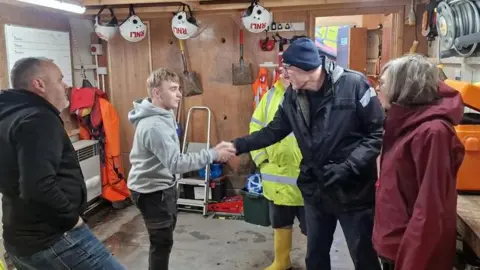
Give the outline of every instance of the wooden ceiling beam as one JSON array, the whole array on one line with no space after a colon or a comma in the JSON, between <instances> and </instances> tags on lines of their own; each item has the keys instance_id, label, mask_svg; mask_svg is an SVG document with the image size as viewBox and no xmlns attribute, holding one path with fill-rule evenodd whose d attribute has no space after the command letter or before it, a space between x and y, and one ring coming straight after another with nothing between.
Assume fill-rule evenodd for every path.
<instances>
[{"instance_id":1,"label":"wooden ceiling beam","mask_svg":"<svg viewBox=\"0 0 480 270\"><path fill-rule=\"evenodd\" d=\"M42 12L47 15L44 16L54 16L59 14L67 16L70 18L78 18L82 19L86 17L82 14L73 13L57 9L50 8L39 5L36 5L19 1L15 0L0 0L0 4L4 4L27 9L30 9L35 12ZM76 4L80 4L77 2L82 0L66 0L64 1L69 3ZM0 22L2 20L1 16L0 18Z\"/></svg>"},{"instance_id":2,"label":"wooden ceiling beam","mask_svg":"<svg viewBox=\"0 0 480 270\"><path fill-rule=\"evenodd\" d=\"M163 6L176 5L180 3L184 3L196 8L201 7L205 10L228 10L241 9L250 6L250 0L76 0L82 2L83 6L88 7L96 7L104 5L108 5L112 6L119 5L130 5L130 4L142 6L151 5L152 8L156 5ZM311 6L331 4L359 3L359 4L375 2L385 2L394 4L400 2L410 2L401 0L398 1L394 0L385 0L381 1L377 0L264 0L259 3L267 8L302 6Z\"/></svg>"},{"instance_id":3,"label":"wooden ceiling beam","mask_svg":"<svg viewBox=\"0 0 480 270\"><path fill-rule=\"evenodd\" d=\"M278 0L276 1L262 1L262 4L272 12L291 11L307 11L331 9L341 9L343 8L350 9L397 6L410 4L411 0L330 0L316 0L314 5L311 4L312 0L299 0L291 1ZM248 7L248 4L222 4L218 5L200 5L200 9L192 7L196 15L206 14L219 14L236 13ZM178 11L178 6L157 6L145 7L139 6L135 8L135 13L144 17L162 17L162 13L165 13L163 15L171 16L171 12L175 12ZM129 13L128 8L124 7L120 8L114 8L115 15L125 15ZM88 8L85 15L96 15L98 11L98 7L94 8Z\"/></svg>"},{"instance_id":4,"label":"wooden ceiling beam","mask_svg":"<svg viewBox=\"0 0 480 270\"><path fill-rule=\"evenodd\" d=\"M82 4L87 7L90 6L114 5L145 4L168 4L173 3L171 4L182 2L188 2L197 3L201 1L199 0L182 0L184 1L176 0L82 0ZM206 0L209 1L211 0Z\"/></svg>"},{"instance_id":5,"label":"wooden ceiling beam","mask_svg":"<svg viewBox=\"0 0 480 270\"><path fill-rule=\"evenodd\" d=\"M199 1L194 2L192 1L182 1L182 3L188 5L194 10L203 10L204 8L200 5Z\"/></svg>"}]
</instances>

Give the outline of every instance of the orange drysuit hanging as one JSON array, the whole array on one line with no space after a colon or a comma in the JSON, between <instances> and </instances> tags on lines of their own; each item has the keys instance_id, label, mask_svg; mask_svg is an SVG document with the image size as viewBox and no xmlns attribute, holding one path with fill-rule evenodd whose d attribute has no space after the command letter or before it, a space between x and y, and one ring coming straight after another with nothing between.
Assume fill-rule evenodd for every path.
<instances>
[{"instance_id":1,"label":"orange drysuit hanging","mask_svg":"<svg viewBox=\"0 0 480 270\"><path fill-rule=\"evenodd\" d=\"M123 201L130 196L120 158L120 142L119 119L118 114L112 104L107 100L107 96L101 89L91 87L72 88L71 99L70 112L76 116L80 126L80 139L90 139L99 140L101 152L102 190L102 197L107 200L113 202Z\"/></svg>"},{"instance_id":2,"label":"orange drysuit hanging","mask_svg":"<svg viewBox=\"0 0 480 270\"><path fill-rule=\"evenodd\" d=\"M258 76L254 83L253 84L253 90L254 96L253 109L255 109L259 103L264 94L269 90L268 81L267 83L268 76L268 72L266 68L261 67L259 70Z\"/></svg>"},{"instance_id":3,"label":"orange drysuit hanging","mask_svg":"<svg viewBox=\"0 0 480 270\"><path fill-rule=\"evenodd\" d=\"M280 77L281 73L279 68L277 68L273 70L273 77L272 84L270 88L271 89L275 85L278 80L280 80Z\"/></svg>"}]
</instances>

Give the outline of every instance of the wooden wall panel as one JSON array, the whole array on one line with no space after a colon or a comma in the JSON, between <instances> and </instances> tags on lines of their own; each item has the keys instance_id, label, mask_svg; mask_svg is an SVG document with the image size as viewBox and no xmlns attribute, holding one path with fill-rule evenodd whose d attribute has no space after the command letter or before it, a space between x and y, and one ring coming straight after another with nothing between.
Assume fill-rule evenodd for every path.
<instances>
[{"instance_id":1,"label":"wooden wall panel","mask_svg":"<svg viewBox=\"0 0 480 270\"><path fill-rule=\"evenodd\" d=\"M350 28L349 39L350 40L349 45L348 58L349 64L348 68L361 72L365 74L367 73L367 62L366 64L367 58L367 28L363 28L358 27L358 28Z\"/></svg>"},{"instance_id":2,"label":"wooden wall panel","mask_svg":"<svg viewBox=\"0 0 480 270\"><path fill-rule=\"evenodd\" d=\"M184 113L191 107L195 105L201 105L209 107L213 112L215 116L212 126L212 144L225 140L230 140L248 133L248 127L253 110L252 106L253 98L253 93L250 85L242 86L232 86L232 64L239 62L239 27L230 15L212 15L198 18L209 26L199 37L187 40L186 45L190 70L199 73L205 93L201 96L185 98L183 109ZM278 51L278 44L272 52L261 51L258 40L265 38L265 34L254 34L245 32L244 58L246 63L252 63L255 78L259 69L258 64L268 61L276 62ZM193 117L191 140L196 141L205 141L206 126L204 120L206 116L200 113ZM306 12L293 12L291 13L274 13L275 21L280 22L304 22L308 25ZM282 37L289 38L296 34L306 34L302 32L281 32ZM154 56L154 66L157 61ZM180 62L180 53L177 57Z\"/></svg>"},{"instance_id":3,"label":"wooden wall panel","mask_svg":"<svg viewBox=\"0 0 480 270\"><path fill-rule=\"evenodd\" d=\"M416 26L404 26L404 31L403 36L404 34L403 52L405 53L409 52L411 46L414 40L418 40L419 42L416 52L420 54L427 55L428 53L428 42L426 38L422 34L421 26L422 24L422 15L425 10L426 4L421 4L416 6Z\"/></svg>"},{"instance_id":4,"label":"wooden wall panel","mask_svg":"<svg viewBox=\"0 0 480 270\"><path fill-rule=\"evenodd\" d=\"M211 129L211 141L213 145L223 140L228 141L247 134L252 111L253 93L250 85L240 86L232 86L232 64L239 62L239 26L229 12L224 14L208 14L200 15L196 18L207 26L203 33L197 37L185 41L185 46L189 71L196 72L200 78L204 91L203 95L184 98L181 113L182 124L184 125L187 111L193 106L207 106L212 110L213 118ZM129 43L119 38L109 42L108 46L110 94L110 98L120 114L123 158L126 167L128 168L128 155L133 140L134 128L127 120L127 113L132 107L133 100L147 96L145 82L149 73L148 64L151 60L152 70L162 67L171 69L179 74L183 71L182 61L177 39L173 35L170 28L171 17L151 17L149 21L150 47L145 40L139 43ZM259 68L258 64L268 61L277 62L278 43L273 51L267 52L260 50L259 39L265 38L265 34L254 34L245 32L244 58L246 63L252 63L255 78ZM302 21L306 23L306 30L298 32L280 32L281 35L288 38L294 35L303 35L311 33L310 24L312 13L307 11L291 11L287 12L274 12L274 18L275 22L298 22ZM188 136L190 141L206 141L206 116L202 111L193 115ZM365 13L384 13L391 10L399 10L398 6L389 8L373 8ZM356 11L350 10L339 15L347 15L352 14ZM392 16L386 28L393 26ZM393 38L394 31L390 28L389 38ZM317 15L326 16L331 13L324 12ZM372 16L368 22L376 23ZM241 159L249 159L248 155L243 155Z\"/></svg>"},{"instance_id":5,"label":"wooden wall panel","mask_svg":"<svg viewBox=\"0 0 480 270\"><path fill-rule=\"evenodd\" d=\"M185 97L182 106L182 122L184 127L187 112L193 106L207 106L212 110L213 116L211 128L211 141L212 145L224 140L229 140L248 134L248 127L253 110L252 106L253 94L251 85L239 86L232 86L232 64L239 62L239 27L232 15L227 14L221 15L204 15L196 18L208 26L203 33L196 38L185 40L185 46L189 71L195 72L199 75L204 91L203 95ZM134 127L128 122L127 113L132 107L133 100L147 96L145 81L149 74L148 64L151 59L152 69L162 68L169 68L181 75L183 70L178 41L173 35L170 28L170 18L156 18L149 21L150 47L146 39L138 43L129 43L119 37L108 43L110 98L112 102L117 109L121 120L121 143L124 165L128 172L128 155L133 141ZM258 64L268 61L277 62L278 44L272 52L265 52L260 49L259 40L265 38L265 34L254 34L245 32L244 58L246 63L252 63L255 78L259 69ZM200 111L193 114L188 137L190 141L206 141L206 114ZM306 11L301 12L275 13L275 20L279 22L305 22L308 28L308 15ZM307 33L303 31L280 33L286 38Z\"/></svg>"},{"instance_id":6,"label":"wooden wall panel","mask_svg":"<svg viewBox=\"0 0 480 270\"><path fill-rule=\"evenodd\" d=\"M7 62L7 55L5 43L4 28L5 24L12 24L29 27L52 30L65 31L70 31L70 25L69 27L68 17L63 14L59 13L48 12L38 9L22 7L1 3L0 4L0 89L5 89L9 87L8 69ZM65 123L65 130L70 131L77 128L77 126L75 122L69 114L67 109L60 114Z\"/></svg>"},{"instance_id":7,"label":"wooden wall panel","mask_svg":"<svg viewBox=\"0 0 480 270\"><path fill-rule=\"evenodd\" d=\"M362 18L362 27L364 27L370 29L377 29L379 25L379 24L383 24L383 14L369 14L367 15L363 15Z\"/></svg>"},{"instance_id":8,"label":"wooden wall panel","mask_svg":"<svg viewBox=\"0 0 480 270\"><path fill-rule=\"evenodd\" d=\"M110 95L110 100L118 112L120 120L120 134L123 165L127 172L130 165L125 161L128 161L128 157L133 141L134 127L128 120L128 113L133 107L133 101L147 96L146 81L151 69L150 54L150 41L148 37L137 43L132 43L127 41L120 36L117 36L108 42L109 75Z\"/></svg>"},{"instance_id":9,"label":"wooden wall panel","mask_svg":"<svg viewBox=\"0 0 480 270\"><path fill-rule=\"evenodd\" d=\"M382 33L382 41L381 62L381 69L390 59L394 58L393 51L393 46L392 46L394 38L393 20L394 16L393 14L389 14L384 17Z\"/></svg>"},{"instance_id":10,"label":"wooden wall panel","mask_svg":"<svg viewBox=\"0 0 480 270\"><path fill-rule=\"evenodd\" d=\"M232 86L232 63L239 62L239 28L234 19L229 15L212 15L198 18L209 27L197 38L185 40L185 45L189 70L197 73L201 79L204 91L203 95L184 98L183 115L187 112L189 108L195 105L208 106L215 115L213 130L212 143L224 140L229 140L247 133L252 109L253 96L251 86ZM149 54L149 47L145 41L138 43L129 43L118 38L108 43L111 91L110 97L123 119L131 107L133 99L146 96L145 81L148 75L147 65ZM173 35L169 27L170 19L166 18L159 18L150 20L152 69L167 67L181 74L183 67L177 39ZM244 58L246 63L252 63L255 77L258 71L258 64L267 61L276 61L278 46L272 52L262 52L258 44L259 39L266 37L262 34L245 33L245 53ZM192 133L192 140L197 141L205 140L205 116L200 114L193 116ZM276 13L275 18L279 21L306 21L306 12L288 14ZM124 132L125 138L122 144L122 148L129 149L131 143L132 129ZM285 37L290 37L295 34L304 34L306 32L297 32L281 33ZM142 68L131 69L131 65L142 64Z\"/></svg>"}]
</instances>

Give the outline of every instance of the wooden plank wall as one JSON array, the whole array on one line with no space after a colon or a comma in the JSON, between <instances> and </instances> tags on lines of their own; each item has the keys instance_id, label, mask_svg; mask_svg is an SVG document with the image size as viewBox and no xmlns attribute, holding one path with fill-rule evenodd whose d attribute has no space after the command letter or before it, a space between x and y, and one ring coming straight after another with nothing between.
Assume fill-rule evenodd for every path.
<instances>
[{"instance_id":1,"label":"wooden plank wall","mask_svg":"<svg viewBox=\"0 0 480 270\"><path fill-rule=\"evenodd\" d=\"M238 36L239 28L231 14L201 15L197 18L207 25L206 30L197 38L185 40L189 69L199 75L203 85L204 95L185 98L182 107L182 123L185 123L185 116L188 109L195 105L208 106L213 113L211 144L215 144L223 140L228 141L240 136L248 134L248 127L253 110L252 105L253 95L251 86L232 86L231 64L238 62L239 54ZM132 109L132 101L146 96L146 79L150 71L150 64L152 69L167 67L179 73L183 70L178 42L171 32L170 25L170 17L149 19L149 37L138 43L130 43L118 37L108 43L109 81L112 86L110 90L110 98L120 116L122 158L127 172L129 168L128 156L133 140L134 128L128 121L127 117L128 111ZM265 38L264 34L253 34L245 32L245 63L252 63L255 76L258 70L258 64L267 61L276 61L278 46L271 52L262 52L258 44L260 38ZM274 12L276 22L305 22L307 27L306 32L286 32L280 33L286 37L309 33L309 11L296 11L294 12ZM206 115L200 112L193 116L188 139L192 141L204 141L206 133ZM371 15L362 22L373 29L382 20L377 16ZM248 166L249 160L248 155L242 155L244 172L248 173L252 168ZM411 44L413 37L405 36L404 42Z\"/></svg>"},{"instance_id":2,"label":"wooden plank wall","mask_svg":"<svg viewBox=\"0 0 480 270\"><path fill-rule=\"evenodd\" d=\"M189 69L199 75L203 85L204 94L200 96L186 97L182 106L183 122L189 108L195 105L207 106L213 111L211 144L215 144L223 140L227 141L248 133L248 127L253 110L252 106L253 94L251 86L232 86L232 63L239 62L239 28L232 16L228 14L222 15L205 15L197 18L209 26L199 37L186 40L185 44ZM128 121L127 117L128 111L132 109L132 101L146 96L146 79L149 74L150 60L153 69L164 67L172 69L180 74L183 70L180 52L177 39L173 36L170 26L170 18L157 18L148 21L150 25L149 37L138 43L130 43L119 37L108 43L109 73L109 78L111 85L110 97L120 116L123 159L125 168L129 169L128 156L133 140L134 128ZM271 52L260 51L259 39L266 38L264 34L253 34L245 32L244 58L246 63L252 63L256 77L258 70L258 64L267 61L277 61L278 46ZM190 141L206 141L206 114L199 112L193 115L189 135ZM276 22L305 22L308 27L308 15L306 11L299 12L274 13ZM305 31L279 33L285 37L309 33Z\"/></svg>"},{"instance_id":3,"label":"wooden plank wall","mask_svg":"<svg viewBox=\"0 0 480 270\"><path fill-rule=\"evenodd\" d=\"M7 69L7 60L4 30L4 24L12 24L29 27L51 30L66 31L70 31L70 28L67 15L59 13L47 12L39 9L29 8L0 3L0 89L6 89L9 85L9 81ZM70 116L67 110L64 110L61 115L65 123L65 127L68 132L78 127L74 121Z\"/></svg>"},{"instance_id":4,"label":"wooden plank wall","mask_svg":"<svg viewBox=\"0 0 480 270\"><path fill-rule=\"evenodd\" d=\"M424 4L420 4L416 6L416 26L404 26L404 37L408 37L408 41L403 43L403 52L408 52L413 42L416 38L419 42L417 49L417 52L422 54L427 55L428 49L428 42L422 34L422 18L421 14L425 11L426 5Z\"/></svg>"},{"instance_id":5,"label":"wooden plank wall","mask_svg":"<svg viewBox=\"0 0 480 270\"><path fill-rule=\"evenodd\" d=\"M248 127L253 110L252 106L253 94L251 86L232 86L232 63L239 62L239 25L230 13L200 15L197 18L207 25L206 30L197 38L185 40L189 69L197 73L202 81L204 92L202 96L186 97L182 106L182 122L185 123L185 115L189 108L195 105L208 106L213 112L211 144L215 144L223 140L228 141L248 133ZM134 127L128 122L127 115L132 106L132 101L146 96L146 79L152 69L167 67L181 74L183 68L177 39L173 36L170 26L171 16L158 18L151 18L144 20L149 26L148 37L139 43L130 43L119 37L105 44L106 55L100 58L100 64L108 64L109 69L108 82L108 94L120 117L122 159L127 172L129 168L128 155L133 141ZM0 86L5 89L8 85L5 45L3 32L5 23L9 23L54 30L70 31L67 15L59 13L51 13L30 8L22 8L0 3L0 64ZM272 52L265 52L260 49L258 41L266 35L245 32L245 62L252 63L255 77L258 71L258 64L267 61L277 61L278 45ZM305 22L307 30L297 32L282 32L281 35L288 38L295 34L300 35L310 33L309 24L311 14L307 11L297 11L281 12L274 12L275 22ZM204 141L206 133L206 114L198 113L193 117L189 135L190 141ZM413 40L413 32L402 35L404 51ZM66 123L66 129L70 130L76 127L66 111L62 115ZM364 17L363 23L373 28L380 20ZM244 174L250 170L248 155L242 155ZM99 39L93 37L92 43Z\"/></svg>"},{"instance_id":6,"label":"wooden plank wall","mask_svg":"<svg viewBox=\"0 0 480 270\"><path fill-rule=\"evenodd\" d=\"M379 24L383 24L384 16L376 14L370 14L366 15L363 15L362 22L362 27L364 27L370 29L377 29L379 25Z\"/></svg>"}]
</instances>

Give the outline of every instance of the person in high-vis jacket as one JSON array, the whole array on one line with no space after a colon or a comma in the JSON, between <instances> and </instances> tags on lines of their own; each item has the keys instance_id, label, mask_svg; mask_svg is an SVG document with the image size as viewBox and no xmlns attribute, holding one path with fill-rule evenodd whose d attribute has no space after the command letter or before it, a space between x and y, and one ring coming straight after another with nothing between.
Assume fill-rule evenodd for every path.
<instances>
[{"instance_id":1,"label":"person in high-vis jacket","mask_svg":"<svg viewBox=\"0 0 480 270\"><path fill-rule=\"evenodd\" d=\"M279 142L268 147L250 152L252 159L260 170L262 181L264 197L269 200L270 210L270 218L274 232L274 251L275 255L274 262L265 270L285 270L291 268L290 254L292 246L292 235L295 218L299 219L301 232L306 235L306 228L303 204L303 199L300 191L296 184L297 179L300 171L299 166L302 156L295 137L291 134ZM250 123L250 134L260 130L272 121L283 99L287 85L284 79L280 78L275 84L263 97L255 110Z\"/></svg>"}]
</instances>

